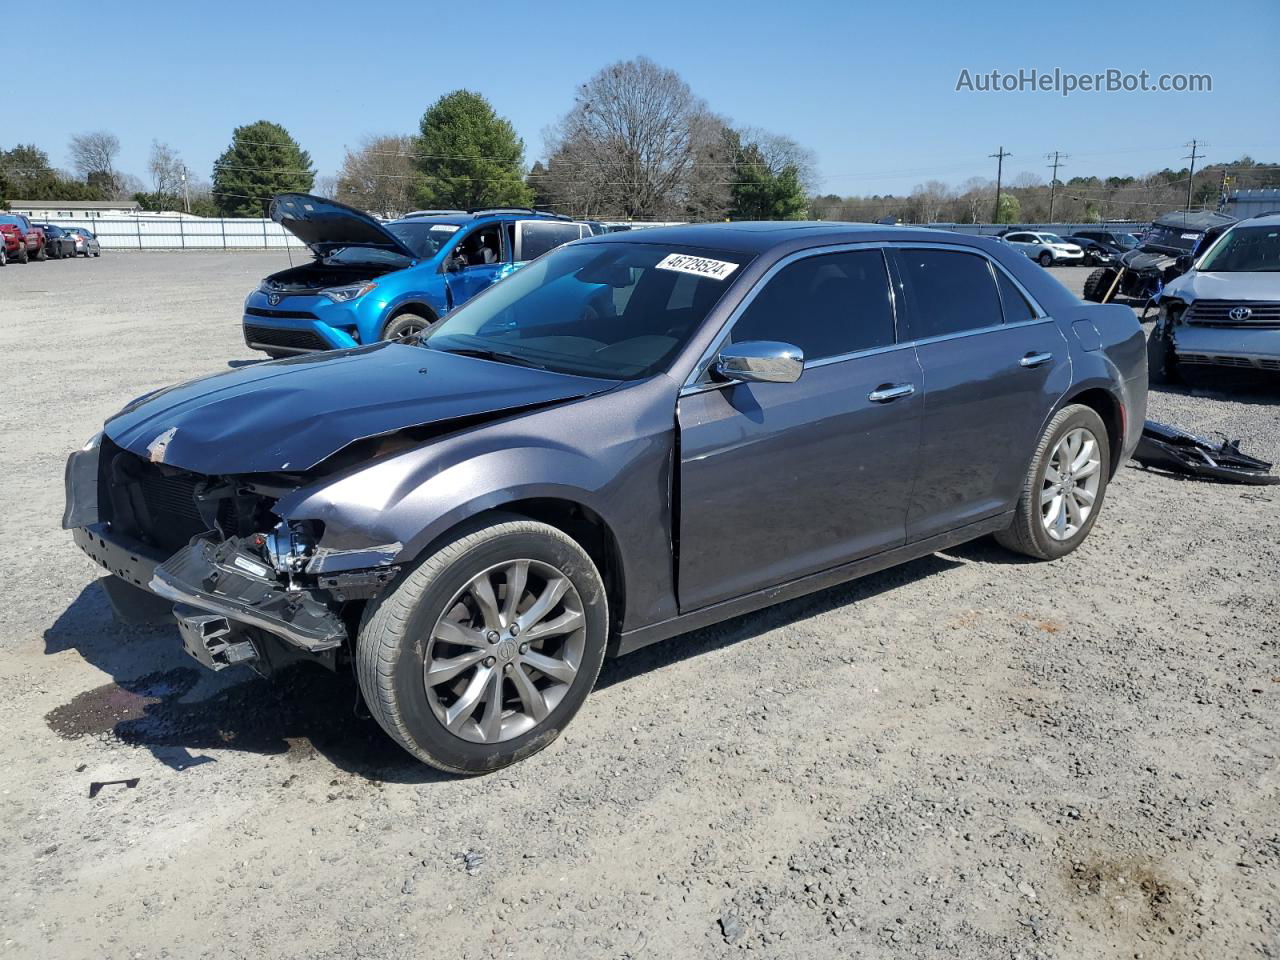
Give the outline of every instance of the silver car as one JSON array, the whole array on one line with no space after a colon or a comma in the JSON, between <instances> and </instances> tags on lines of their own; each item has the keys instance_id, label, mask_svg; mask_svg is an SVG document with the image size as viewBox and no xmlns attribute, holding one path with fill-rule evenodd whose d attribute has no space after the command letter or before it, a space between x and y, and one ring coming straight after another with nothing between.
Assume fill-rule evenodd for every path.
<instances>
[{"instance_id":1,"label":"silver car","mask_svg":"<svg viewBox=\"0 0 1280 960\"><path fill-rule=\"evenodd\" d=\"M1084 263L1085 257L1084 250L1078 244L1070 243L1054 233L1026 231L1015 231L1006 234L1001 238L1008 244L1021 251L1028 257L1046 267L1057 264L1079 265Z\"/></svg>"},{"instance_id":2,"label":"silver car","mask_svg":"<svg viewBox=\"0 0 1280 960\"><path fill-rule=\"evenodd\" d=\"M1148 341L1149 372L1153 383L1175 380L1181 364L1280 371L1280 214L1243 220L1226 231L1196 260L1191 269L1169 284L1162 292L1159 315Z\"/></svg>"},{"instance_id":3,"label":"silver car","mask_svg":"<svg viewBox=\"0 0 1280 960\"><path fill-rule=\"evenodd\" d=\"M91 256L96 257L101 257L101 245L93 232L86 227L70 227L64 229L76 239L76 254L87 258Z\"/></svg>"}]
</instances>

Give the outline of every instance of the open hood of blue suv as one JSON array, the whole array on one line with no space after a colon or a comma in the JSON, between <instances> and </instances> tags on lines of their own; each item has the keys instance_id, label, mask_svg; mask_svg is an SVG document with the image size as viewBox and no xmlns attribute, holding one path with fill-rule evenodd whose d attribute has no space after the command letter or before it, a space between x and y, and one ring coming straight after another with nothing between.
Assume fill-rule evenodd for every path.
<instances>
[{"instance_id":1,"label":"open hood of blue suv","mask_svg":"<svg viewBox=\"0 0 1280 960\"><path fill-rule=\"evenodd\" d=\"M417 255L370 215L332 200L307 194L285 193L275 197L271 204L270 217L301 240L319 257L343 247L368 247L388 250L416 260Z\"/></svg>"}]
</instances>

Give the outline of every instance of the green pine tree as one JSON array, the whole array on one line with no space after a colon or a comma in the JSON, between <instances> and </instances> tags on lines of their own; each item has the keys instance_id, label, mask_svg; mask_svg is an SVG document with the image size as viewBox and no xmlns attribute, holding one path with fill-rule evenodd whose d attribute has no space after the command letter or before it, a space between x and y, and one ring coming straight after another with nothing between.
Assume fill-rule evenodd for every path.
<instances>
[{"instance_id":1,"label":"green pine tree","mask_svg":"<svg viewBox=\"0 0 1280 960\"><path fill-rule=\"evenodd\" d=\"M735 154L734 183L731 189L731 203L730 218L740 220L799 220L807 216L808 202L799 180L799 172L794 165L785 165L776 172L770 169L762 152L755 143L747 143L737 149Z\"/></svg>"},{"instance_id":2,"label":"green pine tree","mask_svg":"<svg viewBox=\"0 0 1280 960\"><path fill-rule=\"evenodd\" d=\"M233 217L263 217L271 200L277 194L285 192L308 192L313 186L315 173L309 153L301 148L283 126L265 120L236 128L230 145L214 164L212 180L213 199L221 216Z\"/></svg>"},{"instance_id":3,"label":"green pine tree","mask_svg":"<svg viewBox=\"0 0 1280 960\"><path fill-rule=\"evenodd\" d=\"M529 206L533 200L533 191L523 180L523 143L508 120L498 116L483 96L467 90L458 90L443 96L425 111L420 124L420 135L416 140L416 164L423 176L418 191L418 201L423 207L472 209L493 206Z\"/></svg>"}]
</instances>

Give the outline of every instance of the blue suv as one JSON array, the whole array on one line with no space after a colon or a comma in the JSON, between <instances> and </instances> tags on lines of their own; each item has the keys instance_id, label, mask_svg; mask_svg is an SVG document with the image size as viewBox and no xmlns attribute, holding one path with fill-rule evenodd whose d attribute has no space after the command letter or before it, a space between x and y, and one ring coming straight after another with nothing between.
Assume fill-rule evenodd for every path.
<instances>
[{"instance_id":1,"label":"blue suv","mask_svg":"<svg viewBox=\"0 0 1280 960\"><path fill-rule=\"evenodd\" d=\"M275 357L349 347L390 339L409 339L432 327L440 317L525 263L566 242L593 235L591 226L556 215L518 208L463 211L423 211L386 224L360 211L328 199L304 194L281 194L272 202L271 217L309 246L315 258L309 263L270 275L244 301L243 331L246 345Z\"/></svg>"}]
</instances>

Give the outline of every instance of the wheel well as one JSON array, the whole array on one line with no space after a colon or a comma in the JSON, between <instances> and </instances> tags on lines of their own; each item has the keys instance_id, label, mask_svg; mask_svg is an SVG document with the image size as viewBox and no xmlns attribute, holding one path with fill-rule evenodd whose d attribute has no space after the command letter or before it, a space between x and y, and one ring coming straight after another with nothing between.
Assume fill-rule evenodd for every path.
<instances>
[{"instance_id":1,"label":"wheel well","mask_svg":"<svg viewBox=\"0 0 1280 960\"><path fill-rule=\"evenodd\" d=\"M1113 477L1120 467L1119 458L1123 448L1124 432L1123 415L1119 401L1109 392L1102 388L1091 388L1067 399L1066 404L1079 404L1087 406L1094 410L1102 420L1107 430L1110 456L1110 473Z\"/></svg>"},{"instance_id":2,"label":"wheel well","mask_svg":"<svg viewBox=\"0 0 1280 960\"><path fill-rule=\"evenodd\" d=\"M382 328L383 333L391 323L404 314L411 313L423 315L430 323L439 319L437 314L428 304L419 302L410 302L398 305L384 322Z\"/></svg>"},{"instance_id":3,"label":"wheel well","mask_svg":"<svg viewBox=\"0 0 1280 960\"><path fill-rule=\"evenodd\" d=\"M626 597L620 550L614 534L603 519L589 508L571 501L552 498L532 498L503 504L495 508L493 512L514 513L557 528L575 540L591 557L603 579L609 603L611 651L623 621ZM467 522L474 522L478 518L473 517Z\"/></svg>"}]
</instances>

